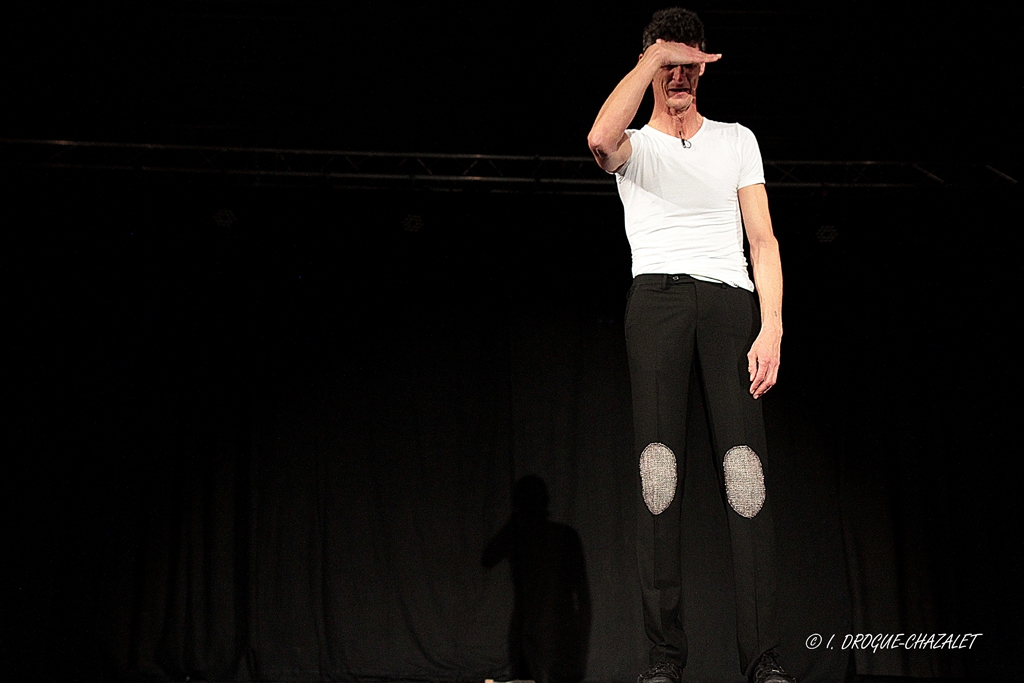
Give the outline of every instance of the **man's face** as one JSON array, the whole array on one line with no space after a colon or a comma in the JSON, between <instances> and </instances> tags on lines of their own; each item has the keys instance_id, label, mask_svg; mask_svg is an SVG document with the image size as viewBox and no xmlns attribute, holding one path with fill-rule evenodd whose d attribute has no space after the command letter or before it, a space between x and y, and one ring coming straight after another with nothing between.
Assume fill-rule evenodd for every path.
<instances>
[{"instance_id":1,"label":"man's face","mask_svg":"<svg viewBox=\"0 0 1024 683\"><path fill-rule=\"evenodd\" d=\"M704 63L698 64L682 64L662 67L654 79L653 85L656 97L664 102L672 110L685 111L693 105L699 78L704 73Z\"/></svg>"}]
</instances>

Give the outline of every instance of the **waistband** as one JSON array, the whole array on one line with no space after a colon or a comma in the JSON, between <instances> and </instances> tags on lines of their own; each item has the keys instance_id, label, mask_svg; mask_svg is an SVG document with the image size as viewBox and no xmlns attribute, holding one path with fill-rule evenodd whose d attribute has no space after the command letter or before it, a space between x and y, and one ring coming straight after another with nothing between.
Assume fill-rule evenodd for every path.
<instances>
[{"instance_id":1,"label":"waistband","mask_svg":"<svg viewBox=\"0 0 1024 683\"><path fill-rule=\"evenodd\" d=\"M699 283L726 288L732 287L724 283L711 281L695 278L687 274L675 274L647 273L635 276L633 280L633 285L658 285L665 289L675 285Z\"/></svg>"}]
</instances>

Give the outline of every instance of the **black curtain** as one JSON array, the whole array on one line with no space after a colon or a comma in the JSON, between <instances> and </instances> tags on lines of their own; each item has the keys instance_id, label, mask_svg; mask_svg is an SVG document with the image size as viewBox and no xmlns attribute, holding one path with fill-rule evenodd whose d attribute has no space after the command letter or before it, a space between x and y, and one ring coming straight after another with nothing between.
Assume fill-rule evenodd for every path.
<instances>
[{"instance_id":1,"label":"black curtain","mask_svg":"<svg viewBox=\"0 0 1024 683\"><path fill-rule=\"evenodd\" d=\"M555 668L529 672L539 680L631 680L646 662L633 548L634 469L628 383L621 317L630 264L616 197L232 187L226 183L67 176L8 179L7 242L9 440L2 649L10 673L31 680L478 680L519 675L526 614ZM781 561L782 656L801 680L837 679L849 672L880 675L1012 677L1019 641L1021 542L1014 501L1012 301L1020 270L1009 211L1018 193L927 192L770 195L786 273L786 326L781 383L766 401ZM686 602L693 676L737 681L728 540L699 400L691 412L691 461L686 480ZM854 651L840 647L844 634L982 632L970 650ZM524 479L544 483L548 532L517 536L519 551L484 557L513 517L513 490ZM806 645L811 634L837 635L833 649ZM544 580L524 589L523 571Z\"/></svg>"}]
</instances>

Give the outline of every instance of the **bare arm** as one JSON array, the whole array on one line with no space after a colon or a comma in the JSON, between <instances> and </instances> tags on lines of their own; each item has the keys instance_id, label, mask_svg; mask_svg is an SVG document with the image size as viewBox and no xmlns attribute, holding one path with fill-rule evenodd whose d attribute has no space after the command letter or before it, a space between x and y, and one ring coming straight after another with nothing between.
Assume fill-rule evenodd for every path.
<instances>
[{"instance_id":1,"label":"bare arm","mask_svg":"<svg viewBox=\"0 0 1024 683\"><path fill-rule=\"evenodd\" d=\"M634 68L620 81L602 106L588 137L588 144L599 166L609 172L615 171L629 159L632 149L625 131L635 116L645 93L658 69L675 64L690 64L717 61L722 55L708 54L686 44L659 41L645 51Z\"/></svg>"},{"instance_id":2,"label":"bare arm","mask_svg":"<svg viewBox=\"0 0 1024 683\"><path fill-rule=\"evenodd\" d=\"M761 315L761 329L748 354L748 367L751 383L750 392L756 400L776 383L779 369L781 340L783 331L781 314L783 283L779 246L773 232L765 187L762 183L739 188L738 194L743 221L749 244L755 284L760 301Z\"/></svg>"}]
</instances>

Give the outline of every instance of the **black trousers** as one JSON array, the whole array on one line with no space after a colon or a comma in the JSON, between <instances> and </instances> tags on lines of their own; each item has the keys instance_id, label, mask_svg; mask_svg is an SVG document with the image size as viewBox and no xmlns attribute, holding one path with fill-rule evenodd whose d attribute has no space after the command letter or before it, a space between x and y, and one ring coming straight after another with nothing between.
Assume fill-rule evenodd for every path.
<instances>
[{"instance_id":1,"label":"black trousers","mask_svg":"<svg viewBox=\"0 0 1024 683\"><path fill-rule=\"evenodd\" d=\"M751 397L746 355L761 326L756 297L744 289L697 280L685 275L637 275L629 292L625 323L633 396L635 451L638 462L638 559L646 632L652 643L650 663L671 662L685 667L687 648L682 601L680 500L685 476L685 452L689 383L694 362L702 384L712 444L728 519L735 576L737 638L741 669L747 676L761 653L778 645L775 621L776 582L773 520L770 513L771 489L763 482L771 476L764 464L766 447L761 405Z\"/></svg>"}]
</instances>

